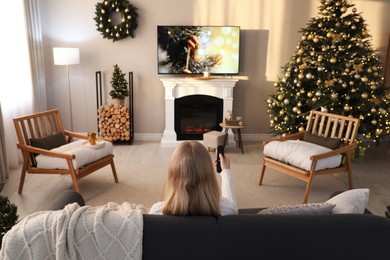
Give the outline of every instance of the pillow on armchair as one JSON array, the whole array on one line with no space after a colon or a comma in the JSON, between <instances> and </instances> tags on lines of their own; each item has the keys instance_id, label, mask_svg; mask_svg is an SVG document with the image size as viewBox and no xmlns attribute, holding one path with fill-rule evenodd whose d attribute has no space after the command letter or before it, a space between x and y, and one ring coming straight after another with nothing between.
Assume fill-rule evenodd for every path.
<instances>
[{"instance_id":1,"label":"pillow on armchair","mask_svg":"<svg viewBox=\"0 0 390 260\"><path fill-rule=\"evenodd\" d=\"M30 145L39 148L49 150L56 148L65 144L66 144L66 139L64 134L60 132L61 133L54 133L50 135L40 138L30 138ZM36 159L35 157L39 155L34 153L31 157L32 164L35 166L37 165Z\"/></svg>"},{"instance_id":2,"label":"pillow on armchair","mask_svg":"<svg viewBox=\"0 0 390 260\"><path fill-rule=\"evenodd\" d=\"M342 140L337 138L329 138L312 134L308 132L305 132L304 134L303 141L304 141L316 144L322 146L326 147L333 150L338 148L341 146L342 142Z\"/></svg>"},{"instance_id":3,"label":"pillow on armchair","mask_svg":"<svg viewBox=\"0 0 390 260\"><path fill-rule=\"evenodd\" d=\"M60 146L66 144L66 140L64 134L62 133L54 133L45 137L39 138L31 138L30 141L31 146L48 150L59 147Z\"/></svg>"}]
</instances>

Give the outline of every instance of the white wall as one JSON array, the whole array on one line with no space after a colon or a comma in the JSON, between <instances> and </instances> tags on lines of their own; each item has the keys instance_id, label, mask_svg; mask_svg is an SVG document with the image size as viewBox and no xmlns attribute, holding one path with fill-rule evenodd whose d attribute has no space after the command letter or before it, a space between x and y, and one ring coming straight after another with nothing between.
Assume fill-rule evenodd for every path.
<instances>
[{"instance_id":1,"label":"white wall","mask_svg":"<svg viewBox=\"0 0 390 260\"><path fill-rule=\"evenodd\" d=\"M248 139L252 135L268 133L270 131L265 99L273 92L273 82L281 71L281 67L285 64L292 54L300 35L299 30L305 26L311 17L316 16L320 0L144 0L130 0L132 4L138 8L138 28L135 32L135 38L129 38L115 42L103 38L96 29L94 18L96 0L38 0L40 5L45 60L48 108L60 108L66 128L70 126L66 66L53 66L52 47L80 47L81 64L70 66L74 129L78 131L87 131L96 130L95 71L103 71L105 85L109 92L113 65L118 64L124 72L134 71L135 130L136 138L159 138L164 130L164 92L157 70L157 31L157 25L241 25L241 73L249 77L249 81L240 81L234 93L234 114L243 116L248 126L243 132ZM367 22L369 31L373 37L373 46L378 49L381 55L385 57L390 31L390 2L385 0L354 0L354 4Z\"/></svg>"}]
</instances>

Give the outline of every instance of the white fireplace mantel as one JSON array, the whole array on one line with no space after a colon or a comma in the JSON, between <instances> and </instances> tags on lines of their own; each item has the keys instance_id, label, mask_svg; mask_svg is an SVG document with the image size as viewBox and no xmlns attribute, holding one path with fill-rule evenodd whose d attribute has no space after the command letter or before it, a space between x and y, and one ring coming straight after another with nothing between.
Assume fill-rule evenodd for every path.
<instances>
[{"instance_id":1,"label":"white fireplace mantel","mask_svg":"<svg viewBox=\"0 0 390 260\"><path fill-rule=\"evenodd\" d=\"M174 126L174 113L175 115L174 107L175 99L191 95L207 95L223 99L223 119L226 116L228 111L233 111L233 89L236 85L236 83L241 79L234 77L212 77L208 78L196 77L165 77L160 79L162 82L165 89L165 128L161 142L163 144L174 144L178 143ZM228 146L235 146L234 134L231 131L228 135Z\"/></svg>"}]
</instances>

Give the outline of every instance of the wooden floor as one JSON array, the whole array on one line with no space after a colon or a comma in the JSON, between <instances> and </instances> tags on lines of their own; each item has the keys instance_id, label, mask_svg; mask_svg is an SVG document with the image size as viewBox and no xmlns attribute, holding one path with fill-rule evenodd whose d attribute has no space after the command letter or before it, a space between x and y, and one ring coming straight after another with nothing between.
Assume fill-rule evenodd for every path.
<instances>
[{"instance_id":1,"label":"wooden floor","mask_svg":"<svg viewBox=\"0 0 390 260\"><path fill-rule=\"evenodd\" d=\"M161 146L160 142L134 141L133 145L114 145L115 160L119 179L119 183L114 183L110 166L79 181L80 189L88 205L100 205L109 201L119 202L126 201L143 204L148 207L161 199L161 191L166 175L168 162L174 147L166 148ZM305 183L290 176L267 169L262 187L258 185L263 148L260 142L244 142L244 154L236 147L227 147L225 151L231 158L232 177L239 208L253 208L274 206L284 204L293 204L302 203ZM390 141L368 150L364 157L356 157L352 160L354 188L370 188L370 199L367 207L375 214L384 216L387 205L390 205ZM27 175L22 195L17 193L19 183L20 167L10 172L10 176L1 193L9 197L11 202L17 205L20 218L35 211L43 209L45 202L50 201L61 190L72 189L72 184L69 176ZM308 202L325 201L331 193L338 190L348 189L346 173L329 176L320 176L314 179ZM212 156L216 155L211 151Z\"/></svg>"}]
</instances>

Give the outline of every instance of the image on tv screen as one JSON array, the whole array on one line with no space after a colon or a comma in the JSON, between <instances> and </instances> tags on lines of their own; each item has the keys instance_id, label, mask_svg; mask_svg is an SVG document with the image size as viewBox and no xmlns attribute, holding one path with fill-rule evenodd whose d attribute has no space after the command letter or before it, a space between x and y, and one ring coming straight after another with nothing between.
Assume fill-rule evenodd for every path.
<instances>
[{"instance_id":1,"label":"image on tv screen","mask_svg":"<svg viewBox=\"0 0 390 260\"><path fill-rule=\"evenodd\" d=\"M213 74L239 74L240 26L157 26L158 40L158 74L201 74L207 71Z\"/></svg>"}]
</instances>

